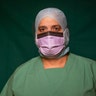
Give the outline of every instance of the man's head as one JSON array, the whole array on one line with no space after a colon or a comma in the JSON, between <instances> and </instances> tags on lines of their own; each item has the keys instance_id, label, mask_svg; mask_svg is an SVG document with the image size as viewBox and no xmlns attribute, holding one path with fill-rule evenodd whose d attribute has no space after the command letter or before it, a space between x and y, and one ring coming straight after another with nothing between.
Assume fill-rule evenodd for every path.
<instances>
[{"instance_id":1,"label":"man's head","mask_svg":"<svg viewBox=\"0 0 96 96\"><path fill-rule=\"evenodd\" d=\"M54 58L63 56L64 55L69 51L69 47L68 49L67 46L69 42L69 31L67 27L67 22L65 14L59 9L55 8L46 8L42 10L37 14L35 22L36 39L35 37L37 47L39 48L39 51L41 55L48 58L53 58L54 56Z\"/></svg>"}]
</instances>

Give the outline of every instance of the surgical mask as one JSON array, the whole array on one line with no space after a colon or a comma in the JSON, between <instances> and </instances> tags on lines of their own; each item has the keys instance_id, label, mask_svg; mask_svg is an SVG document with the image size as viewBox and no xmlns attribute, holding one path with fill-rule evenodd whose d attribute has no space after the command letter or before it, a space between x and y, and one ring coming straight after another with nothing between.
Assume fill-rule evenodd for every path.
<instances>
[{"instance_id":1,"label":"surgical mask","mask_svg":"<svg viewBox=\"0 0 96 96\"><path fill-rule=\"evenodd\" d=\"M65 37L64 32L60 33L62 32L45 32L41 34L38 34L36 40L36 44L39 49L39 51L44 57L51 58L55 58L59 56L59 55L66 46Z\"/></svg>"}]
</instances>

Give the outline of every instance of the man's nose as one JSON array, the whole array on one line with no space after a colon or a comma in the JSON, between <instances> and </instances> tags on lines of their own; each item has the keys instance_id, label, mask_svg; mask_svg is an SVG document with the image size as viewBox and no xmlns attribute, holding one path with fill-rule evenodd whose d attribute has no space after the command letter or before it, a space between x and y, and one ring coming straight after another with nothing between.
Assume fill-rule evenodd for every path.
<instances>
[{"instance_id":1,"label":"man's nose","mask_svg":"<svg viewBox=\"0 0 96 96\"><path fill-rule=\"evenodd\" d=\"M52 29L50 27L46 30L48 31L52 31Z\"/></svg>"}]
</instances>

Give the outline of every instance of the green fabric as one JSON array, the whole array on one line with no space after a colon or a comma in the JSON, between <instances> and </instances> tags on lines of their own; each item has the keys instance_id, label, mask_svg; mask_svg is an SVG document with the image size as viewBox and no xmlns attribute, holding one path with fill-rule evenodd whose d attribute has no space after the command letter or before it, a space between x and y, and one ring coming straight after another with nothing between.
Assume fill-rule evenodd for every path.
<instances>
[{"instance_id":1,"label":"green fabric","mask_svg":"<svg viewBox=\"0 0 96 96\"><path fill-rule=\"evenodd\" d=\"M74 54L70 53L70 54L64 68L60 68L44 69L43 66L42 62L40 57L38 57L34 58L23 64L19 67L18 67L14 73L10 78L3 90L0 96L96 96L96 62L90 59L78 56Z\"/></svg>"},{"instance_id":2,"label":"green fabric","mask_svg":"<svg viewBox=\"0 0 96 96\"><path fill-rule=\"evenodd\" d=\"M42 9L48 7L56 7L61 9L66 14L68 22L68 26L70 31L70 44L69 44L71 52L75 53L82 56L88 57L92 59L96 60L96 0L41 0L0 0L0 92L1 90L7 81L9 77L17 67L21 64L34 57L38 55L38 50L36 47L34 37L34 32L35 34L34 27L34 23L36 14Z\"/></svg>"}]
</instances>

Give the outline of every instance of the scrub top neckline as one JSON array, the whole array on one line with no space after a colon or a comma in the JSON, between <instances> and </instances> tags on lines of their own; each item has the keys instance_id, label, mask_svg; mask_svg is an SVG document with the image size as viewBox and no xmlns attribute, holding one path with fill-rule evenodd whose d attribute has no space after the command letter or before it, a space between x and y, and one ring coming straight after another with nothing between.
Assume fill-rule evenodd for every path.
<instances>
[{"instance_id":1,"label":"scrub top neckline","mask_svg":"<svg viewBox=\"0 0 96 96\"><path fill-rule=\"evenodd\" d=\"M40 65L41 67L44 71L51 70L62 70L67 68L71 59L70 58L72 54L70 52L69 55L64 67L62 68L49 68L45 69L43 65L43 62L40 56L40 63L41 61Z\"/></svg>"}]
</instances>

